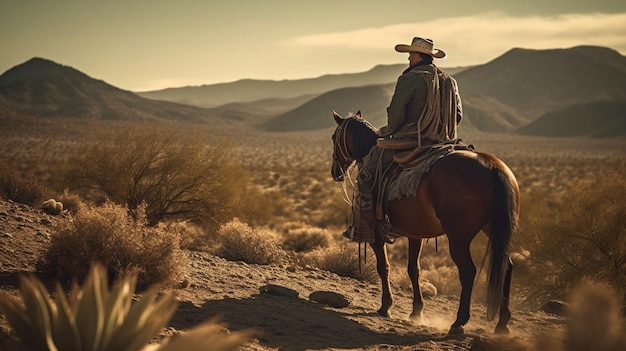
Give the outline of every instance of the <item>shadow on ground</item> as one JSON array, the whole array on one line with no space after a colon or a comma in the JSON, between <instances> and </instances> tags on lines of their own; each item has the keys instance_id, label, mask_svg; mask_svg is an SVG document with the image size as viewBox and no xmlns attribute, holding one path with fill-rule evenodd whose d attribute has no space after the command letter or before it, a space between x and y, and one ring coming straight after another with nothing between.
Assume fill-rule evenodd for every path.
<instances>
[{"instance_id":1,"label":"shadow on ground","mask_svg":"<svg viewBox=\"0 0 626 351\"><path fill-rule=\"evenodd\" d=\"M261 294L243 299L225 298L221 300L211 300L199 307L189 302L183 302L169 325L178 330L188 329L206 320L217 317L231 330L255 329L261 332L259 340L262 344L272 348L297 351L334 348L341 349L357 349L377 345L411 346L425 342L462 344L471 343L471 336L451 336L424 326L414 326L415 332L399 333L394 324L411 322L390 319L390 327L384 332L373 330L350 319L351 314L342 310L327 308L320 304L303 299L297 298ZM383 318L372 312L368 317L375 318Z\"/></svg>"}]
</instances>

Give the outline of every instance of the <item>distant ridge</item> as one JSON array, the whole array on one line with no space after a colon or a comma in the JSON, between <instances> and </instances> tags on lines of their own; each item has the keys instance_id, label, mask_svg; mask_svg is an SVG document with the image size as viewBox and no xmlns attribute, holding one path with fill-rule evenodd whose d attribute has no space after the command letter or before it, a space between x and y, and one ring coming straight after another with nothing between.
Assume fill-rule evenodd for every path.
<instances>
[{"instance_id":1,"label":"distant ridge","mask_svg":"<svg viewBox=\"0 0 626 351\"><path fill-rule=\"evenodd\" d=\"M358 87L336 89L321 95L293 110L283 114L267 122L263 126L266 130L275 131L306 130L327 128L335 125L331 115L333 110L346 115L360 111L367 120L376 125L386 120L386 115L381 114L380 107L387 106L393 93L393 84L373 85Z\"/></svg>"},{"instance_id":2,"label":"distant ridge","mask_svg":"<svg viewBox=\"0 0 626 351\"><path fill-rule=\"evenodd\" d=\"M608 48L589 46L580 46L569 49L537 50L513 49L486 64L469 68L454 75L459 85L463 102L464 118L459 131L470 130L512 133L551 111L559 111L573 105L584 103L592 104L599 101L626 101L626 58L614 50ZM346 88L323 94L292 111L285 113L264 124L266 129L278 131L328 127L330 122L311 123L324 114L326 109L336 109L341 113L365 108L364 117L378 127L386 124L386 108L390 101L389 89L394 90L392 85L378 90L371 88L364 90L360 87ZM593 119L595 115L594 109L585 109L589 119Z\"/></svg>"},{"instance_id":3,"label":"distant ridge","mask_svg":"<svg viewBox=\"0 0 626 351\"><path fill-rule=\"evenodd\" d=\"M135 121L150 120L172 120L202 122L209 120L217 121L221 119L206 109L146 99L131 92L119 89L101 80L97 80L71 67L61 65L50 60L35 57L4 72L0 77L0 111L4 110L11 111L15 115L39 117L60 117L90 119L131 120Z\"/></svg>"},{"instance_id":4,"label":"distant ridge","mask_svg":"<svg viewBox=\"0 0 626 351\"><path fill-rule=\"evenodd\" d=\"M400 73L406 68L406 64L397 64L393 65L378 65L365 72L342 74L331 74L318 77L294 80L260 80L246 79L233 82L208 85L171 88L156 91L138 92L137 94L144 97L189 104L204 107L214 107L233 102L250 102L272 98L290 99L302 96L322 94L332 90L349 87L355 87L379 84L387 84L395 82ZM464 67L445 69L450 73L454 73L466 68Z\"/></svg>"},{"instance_id":5,"label":"distant ridge","mask_svg":"<svg viewBox=\"0 0 626 351\"><path fill-rule=\"evenodd\" d=\"M533 50L516 48L483 65L470 68L456 75L462 95L481 95L488 96L516 109L534 119L549 111L563 108L573 104L605 100L619 100L626 96L626 58L613 49L594 46L580 46L567 49Z\"/></svg>"},{"instance_id":6,"label":"distant ridge","mask_svg":"<svg viewBox=\"0 0 626 351\"><path fill-rule=\"evenodd\" d=\"M208 85L171 88L156 91L138 92L137 94L144 97L189 104L206 107L213 107L234 102L248 102L270 98L292 98L305 95L320 94L340 88L347 87L391 83L397 78L398 73L404 69L405 65L379 65L366 72L343 74L331 74L318 77L294 80L260 80L246 79L233 82Z\"/></svg>"},{"instance_id":7,"label":"distant ridge","mask_svg":"<svg viewBox=\"0 0 626 351\"><path fill-rule=\"evenodd\" d=\"M622 137L626 136L626 100L622 101L601 101L589 103L573 105L560 110L547 113L538 119L519 129L520 134L528 135L560 137L573 137L577 136L598 137L604 138L609 137Z\"/></svg>"}]
</instances>

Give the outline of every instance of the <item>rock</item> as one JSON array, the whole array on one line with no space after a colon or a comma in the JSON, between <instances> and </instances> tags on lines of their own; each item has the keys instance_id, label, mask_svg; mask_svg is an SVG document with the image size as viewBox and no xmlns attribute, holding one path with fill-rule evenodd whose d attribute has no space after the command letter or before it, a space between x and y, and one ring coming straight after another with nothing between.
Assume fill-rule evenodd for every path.
<instances>
[{"instance_id":1,"label":"rock","mask_svg":"<svg viewBox=\"0 0 626 351\"><path fill-rule=\"evenodd\" d=\"M268 295L282 296L294 298L298 298L299 294L298 292L292 289L276 285L270 284L269 284L260 288L260 292L263 293L270 294Z\"/></svg>"},{"instance_id":2,"label":"rock","mask_svg":"<svg viewBox=\"0 0 626 351\"><path fill-rule=\"evenodd\" d=\"M346 297L340 294L334 292L322 291L315 291L309 295L309 299L332 307L339 308L344 308L350 305L351 301Z\"/></svg>"},{"instance_id":3,"label":"rock","mask_svg":"<svg viewBox=\"0 0 626 351\"><path fill-rule=\"evenodd\" d=\"M541 311L559 316L565 316L567 313L568 308L569 310L569 305L567 302L556 300L551 300L542 305L541 307Z\"/></svg>"}]
</instances>

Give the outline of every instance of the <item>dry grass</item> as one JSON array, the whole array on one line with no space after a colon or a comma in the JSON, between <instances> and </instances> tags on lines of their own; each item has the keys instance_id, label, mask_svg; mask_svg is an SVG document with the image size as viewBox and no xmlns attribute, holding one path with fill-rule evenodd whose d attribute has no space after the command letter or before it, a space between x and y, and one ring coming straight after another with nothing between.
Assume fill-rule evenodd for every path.
<instances>
[{"instance_id":1,"label":"dry grass","mask_svg":"<svg viewBox=\"0 0 626 351\"><path fill-rule=\"evenodd\" d=\"M359 262L359 257L355 254L357 249L355 244L351 243L343 242L328 248L321 249L316 249L301 257L301 264L313 266L336 274L340 276L348 277L370 282L378 282L378 277L375 265L375 260L371 259L366 262Z\"/></svg>"},{"instance_id":2,"label":"dry grass","mask_svg":"<svg viewBox=\"0 0 626 351\"><path fill-rule=\"evenodd\" d=\"M233 140L232 158L249 171L253 183L243 200L250 206L233 215L250 224L252 232L264 226L281 235L280 240L286 248L305 251L316 245L314 241L323 239L301 233L314 229L328 234L329 246L327 252L337 251L335 239L350 221L350 208L342 201L339 185L334 183L329 175L332 149L330 138L332 130L305 132L271 133L238 127L230 129L226 127L215 130L204 141L212 146L224 139ZM572 184L596 184L601 177L626 159L626 139L586 139L526 137L511 135L467 133L461 136L466 142L474 144L478 150L494 153L510 166L518 178L522 191L522 223L543 217L546 221L559 222L566 209L558 200L570 191ZM72 184L64 183L56 169L79 151L80 145L91 140L90 130L95 128L124 129L129 123L106 121L72 121L62 119L53 121L38 120L25 127L15 124L3 126L0 141L0 160L20 171L31 170L44 185L60 194L66 189L72 190ZM421 261L422 279L430 281L443 293L454 293L459 289L456 269L449 257L445 239L439 239L439 250L435 253L433 241L425 244ZM519 296L523 274L529 274L527 259L529 237L522 233L514 237L513 248L517 266L514 273L513 298ZM406 276L406 245L400 240L389 248L393 279L403 287L409 286ZM210 250L220 233L192 231L196 248ZM472 249L475 263L480 266L484 251L482 243L478 242ZM481 285L477 282L474 298L480 299ZM351 248L345 255L356 258L356 248ZM541 208L542 204L552 207L549 216ZM185 130L188 126L172 124L175 129ZM318 257L317 262L325 261ZM485 280L479 277L476 282Z\"/></svg>"},{"instance_id":3,"label":"dry grass","mask_svg":"<svg viewBox=\"0 0 626 351\"><path fill-rule=\"evenodd\" d=\"M329 246L330 239L330 233L326 230L316 227L301 227L288 231L283 241L282 246L284 249L296 252L308 252L320 248L325 248Z\"/></svg>"},{"instance_id":4,"label":"dry grass","mask_svg":"<svg viewBox=\"0 0 626 351\"><path fill-rule=\"evenodd\" d=\"M110 280L114 281L128 273L135 272L139 274L138 281L140 287L157 284L169 286L180 282L185 271L186 258L179 248L180 233L164 226L151 227L147 226L145 213L136 213L137 220L129 214L127 208L108 202L99 207L80 206L76 214L63 218L56 222L51 238L50 244L38 264L38 271L52 276L63 282L69 282L76 278L83 279L92 263L99 262L108 269Z\"/></svg>"},{"instance_id":5,"label":"dry grass","mask_svg":"<svg viewBox=\"0 0 626 351\"><path fill-rule=\"evenodd\" d=\"M39 182L35 176L29 173L23 174L8 165L0 163L0 198L6 199L31 206L39 205L39 203L47 191L45 187Z\"/></svg>"},{"instance_id":6,"label":"dry grass","mask_svg":"<svg viewBox=\"0 0 626 351\"><path fill-rule=\"evenodd\" d=\"M219 246L216 251L216 255L232 261L240 261L252 264L259 264L264 265L278 262L283 258L284 254L274 234L270 230L262 228L254 229L237 219L235 219L221 226L218 238Z\"/></svg>"}]
</instances>

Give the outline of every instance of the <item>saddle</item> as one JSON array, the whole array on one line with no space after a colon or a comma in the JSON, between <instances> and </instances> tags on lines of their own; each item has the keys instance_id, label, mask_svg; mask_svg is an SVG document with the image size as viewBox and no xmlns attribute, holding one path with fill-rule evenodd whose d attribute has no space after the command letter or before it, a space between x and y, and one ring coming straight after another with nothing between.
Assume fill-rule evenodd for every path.
<instances>
[{"instance_id":1,"label":"saddle","mask_svg":"<svg viewBox=\"0 0 626 351\"><path fill-rule=\"evenodd\" d=\"M384 169L378 170L379 174L376 195L376 212L377 220L382 223L382 236L387 238L387 242L392 243L398 236L390 222L386 203L390 201L415 195L421 178L437 160L457 150L474 150L473 145L466 145L459 139L441 144L426 139L419 145L417 139L387 139L379 138L376 145L383 149L395 150L392 162Z\"/></svg>"}]
</instances>

